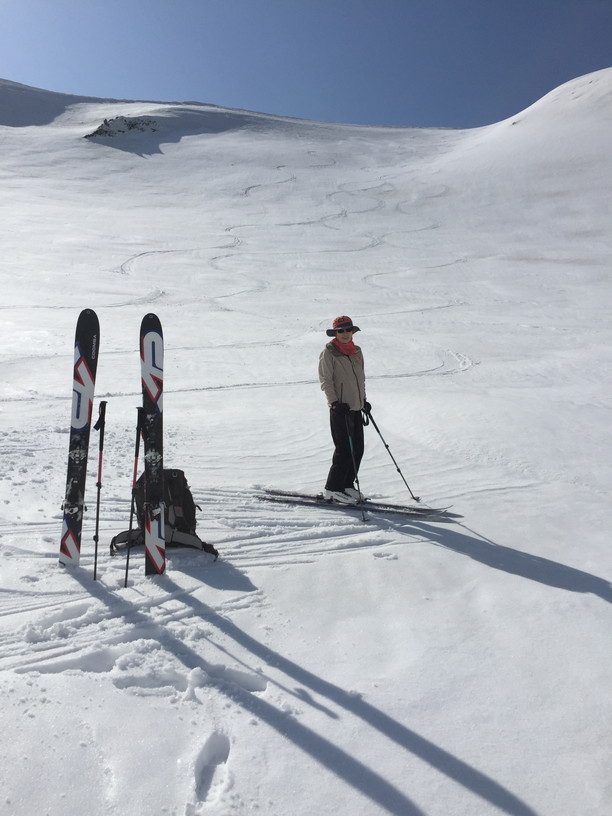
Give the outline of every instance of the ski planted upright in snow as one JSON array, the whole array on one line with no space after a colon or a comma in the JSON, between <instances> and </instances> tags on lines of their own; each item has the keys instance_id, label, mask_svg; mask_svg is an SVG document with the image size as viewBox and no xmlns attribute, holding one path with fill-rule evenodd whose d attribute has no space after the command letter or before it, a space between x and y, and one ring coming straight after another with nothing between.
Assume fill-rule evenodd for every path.
<instances>
[{"instance_id":1,"label":"ski planted upright in snow","mask_svg":"<svg viewBox=\"0 0 612 816\"><path fill-rule=\"evenodd\" d=\"M92 309L84 309L78 318L75 336L73 378L73 396L65 499L63 505L63 523L60 548L59 563L64 566L78 566L80 560L81 538L91 421L100 337L98 317Z\"/></svg>"},{"instance_id":2,"label":"ski planted upright in snow","mask_svg":"<svg viewBox=\"0 0 612 816\"><path fill-rule=\"evenodd\" d=\"M141 372L143 401L142 422L142 434L144 445L145 494L144 508L145 512L145 575L163 574L166 565L165 546L165 524L163 458L163 366L164 348L162 328L158 316L150 313L142 319L140 334Z\"/></svg>"}]
</instances>

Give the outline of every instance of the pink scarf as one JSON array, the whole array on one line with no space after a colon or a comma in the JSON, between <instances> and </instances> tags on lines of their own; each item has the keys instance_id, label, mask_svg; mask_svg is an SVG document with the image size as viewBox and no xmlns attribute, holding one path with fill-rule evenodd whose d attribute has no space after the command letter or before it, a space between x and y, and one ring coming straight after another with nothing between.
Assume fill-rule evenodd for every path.
<instances>
[{"instance_id":1,"label":"pink scarf","mask_svg":"<svg viewBox=\"0 0 612 816\"><path fill-rule=\"evenodd\" d=\"M344 343L340 343L336 337L332 341L333 345L344 354L348 356L357 353L357 348L354 343L352 339L348 342Z\"/></svg>"}]
</instances>

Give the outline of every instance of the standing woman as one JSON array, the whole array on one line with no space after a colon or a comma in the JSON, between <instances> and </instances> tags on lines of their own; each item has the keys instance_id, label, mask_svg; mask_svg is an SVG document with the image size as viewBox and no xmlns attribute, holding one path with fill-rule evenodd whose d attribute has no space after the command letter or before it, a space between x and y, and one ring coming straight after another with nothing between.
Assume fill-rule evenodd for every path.
<instances>
[{"instance_id":1,"label":"standing woman","mask_svg":"<svg viewBox=\"0 0 612 816\"><path fill-rule=\"evenodd\" d=\"M360 492L355 488L354 483L364 451L363 423L362 410L369 414L370 407L365 398L365 380L363 355L360 347L353 343L353 334L360 330L347 315L334 318L332 329L327 329L326 334L334 339L327 343L319 358L319 380L329 406L331 433L335 448L324 492L325 498L332 501L347 504L357 504Z\"/></svg>"}]
</instances>

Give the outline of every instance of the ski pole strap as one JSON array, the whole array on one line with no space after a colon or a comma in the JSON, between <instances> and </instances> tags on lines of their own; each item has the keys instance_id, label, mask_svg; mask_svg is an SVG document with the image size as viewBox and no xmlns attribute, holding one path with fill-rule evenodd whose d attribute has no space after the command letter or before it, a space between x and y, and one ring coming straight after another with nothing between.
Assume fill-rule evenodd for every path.
<instances>
[{"instance_id":1,"label":"ski pole strap","mask_svg":"<svg viewBox=\"0 0 612 816\"><path fill-rule=\"evenodd\" d=\"M107 401L101 401L99 407L99 416L97 421L94 426L94 429L101 431L100 440L100 445L102 446L103 433L105 424L105 413L106 409Z\"/></svg>"},{"instance_id":2,"label":"ski pole strap","mask_svg":"<svg viewBox=\"0 0 612 816\"><path fill-rule=\"evenodd\" d=\"M99 406L99 416L94 428L94 429L99 431L99 446L98 469L98 479L97 486L99 491L101 487L102 464L104 444L105 414L107 402L106 401L102 401ZM99 495L98 497L98 505L99 503Z\"/></svg>"}]
</instances>

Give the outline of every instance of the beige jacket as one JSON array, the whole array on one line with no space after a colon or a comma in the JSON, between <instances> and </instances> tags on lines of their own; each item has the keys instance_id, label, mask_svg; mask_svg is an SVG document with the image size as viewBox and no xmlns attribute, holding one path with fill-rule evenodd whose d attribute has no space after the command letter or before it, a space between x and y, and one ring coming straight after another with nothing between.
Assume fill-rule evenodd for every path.
<instances>
[{"instance_id":1,"label":"beige jacket","mask_svg":"<svg viewBox=\"0 0 612 816\"><path fill-rule=\"evenodd\" d=\"M360 410L364 407L365 395L365 384L364 361L361 349L358 345L356 354L346 355L339 351L332 342L328 342L321 354L319 360L319 380L329 405L336 401L348 404L351 410Z\"/></svg>"}]
</instances>

